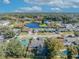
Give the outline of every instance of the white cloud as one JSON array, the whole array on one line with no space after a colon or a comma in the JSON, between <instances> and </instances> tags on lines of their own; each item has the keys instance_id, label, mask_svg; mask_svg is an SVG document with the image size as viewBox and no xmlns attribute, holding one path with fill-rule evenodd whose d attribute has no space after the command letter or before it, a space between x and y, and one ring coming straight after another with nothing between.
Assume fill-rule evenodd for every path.
<instances>
[{"instance_id":1,"label":"white cloud","mask_svg":"<svg viewBox=\"0 0 79 59\"><path fill-rule=\"evenodd\" d=\"M71 1L67 0L58 0L60 1L56 0L54 1L49 2L49 5L52 5L58 7L64 8L68 8L73 7L74 8L78 6L79 6L78 2L79 4L79 2L70 0Z\"/></svg>"},{"instance_id":2,"label":"white cloud","mask_svg":"<svg viewBox=\"0 0 79 59\"><path fill-rule=\"evenodd\" d=\"M51 0L24 0L24 2L34 4L41 5L49 3Z\"/></svg>"},{"instance_id":3,"label":"white cloud","mask_svg":"<svg viewBox=\"0 0 79 59\"><path fill-rule=\"evenodd\" d=\"M73 8L78 7L79 7L79 0L24 0L24 2L33 4L42 5L46 5L44 4L57 7L66 8L73 7ZM75 6L76 7L74 7L74 6Z\"/></svg>"},{"instance_id":4,"label":"white cloud","mask_svg":"<svg viewBox=\"0 0 79 59\"><path fill-rule=\"evenodd\" d=\"M59 8L51 8L52 11L57 12L62 12L63 10Z\"/></svg>"},{"instance_id":5,"label":"white cloud","mask_svg":"<svg viewBox=\"0 0 79 59\"><path fill-rule=\"evenodd\" d=\"M10 4L10 0L4 0L2 1L6 4Z\"/></svg>"},{"instance_id":6,"label":"white cloud","mask_svg":"<svg viewBox=\"0 0 79 59\"><path fill-rule=\"evenodd\" d=\"M59 8L51 8L51 10L62 10Z\"/></svg>"},{"instance_id":7,"label":"white cloud","mask_svg":"<svg viewBox=\"0 0 79 59\"><path fill-rule=\"evenodd\" d=\"M23 7L15 11L16 12L42 12L42 8L37 6L32 6L34 7Z\"/></svg>"}]
</instances>

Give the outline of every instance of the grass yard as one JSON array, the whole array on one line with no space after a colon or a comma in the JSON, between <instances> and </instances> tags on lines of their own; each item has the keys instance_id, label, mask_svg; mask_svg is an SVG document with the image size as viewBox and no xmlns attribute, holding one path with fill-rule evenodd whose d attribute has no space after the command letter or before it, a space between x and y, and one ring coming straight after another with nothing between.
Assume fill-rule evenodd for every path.
<instances>
[{"instance_id":1,"label":"grass yard","mask_svg":"<svg viewBox=\"0 0 79 59\"><path fill-rule=\"evenodd\" d=\"M60 32L64 35L74 34L74 32Z\"/></svg>"}]
</instances>

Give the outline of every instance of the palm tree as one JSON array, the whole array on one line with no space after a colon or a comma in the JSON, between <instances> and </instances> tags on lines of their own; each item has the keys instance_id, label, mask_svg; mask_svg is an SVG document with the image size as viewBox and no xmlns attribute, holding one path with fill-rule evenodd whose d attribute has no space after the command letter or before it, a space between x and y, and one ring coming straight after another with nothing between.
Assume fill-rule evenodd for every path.
<instances>
[{"instance_id":1,"label":"palm tree","mask_svg":"<svg viewBox=\"0 0 79 59\"><path fill-rule=\"evenodd\" d=\"M49 39L45 42L47 42L48 48L50 52L50 56L54 57L53 58L59 54L57 53L61 51L60 50L64 48L64 46L62 42L59 41L61 40L55 39Z\"/></svg>"},{"instance_id":2,"label":"palm tree","mask_svg":"<svg viewBox=\"0 0 79 59\"><path fill-rule=\"evenodd\" d=\"M75 47L77 48L78 55L79 57L79 46Z\"/></svg>"},{"instance_id":3,"label":"palm tree","mask_svg":"<svg viewBox=\"0 0 79 59\"><path fill-rule=\"evenodd\" d=\"M72 53L70 49L68 47L67 49L67 59L72 59Z\"/></svg>"},{"instance_id":4,"label":"palm tree","mask_svg":"<svg viewBox=\"0 0 79 59\"><path fill-rule=\"evenodd\" d=\"M73 57L73 55L77 55L78 54L76 46L68 46L67 49L68 53L67 54L67 59L72 59Z\"/></svg>"}]
</instances>

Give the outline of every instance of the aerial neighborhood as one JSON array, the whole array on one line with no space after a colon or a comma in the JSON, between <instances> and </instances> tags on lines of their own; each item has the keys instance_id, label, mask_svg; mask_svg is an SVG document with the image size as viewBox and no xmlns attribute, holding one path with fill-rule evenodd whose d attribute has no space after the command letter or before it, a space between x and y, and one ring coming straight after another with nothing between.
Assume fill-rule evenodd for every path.
<instances>
[{"instance_id":1,"label":"aerial neighborhood","mask_svg":"<svg viewBox=\"0 0 79 59\"><path fill-rule=\"evenodd\" d=\"M32 59L34 58L35 59L75 59L79 58L79 14L72 14L74 13L66 14L61 14L63 13L59 14L58 13L52 14L30 14L22 13L24 14L17 13L19 14L4 14L0 15L0 49L1 47L0 51L0 55L1 57L4 56L7 58L29 58L31 59L32 56ZM29 57L30 55L31 57Z\"/></svg>"}]
</instances>

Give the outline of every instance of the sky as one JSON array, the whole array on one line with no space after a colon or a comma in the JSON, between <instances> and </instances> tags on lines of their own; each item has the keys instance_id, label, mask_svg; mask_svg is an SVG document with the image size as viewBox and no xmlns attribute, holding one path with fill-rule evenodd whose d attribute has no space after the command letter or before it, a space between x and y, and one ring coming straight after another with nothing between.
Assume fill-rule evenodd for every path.
<instances>
[{"instance_id":1,"label":"sky","mask_svg":"<svg viewBox=\"0 0 79 59\"><path fill-rule=\"evenodd\" d=\"M22 12L20 13L25 12L29 12L27 13L32 12L66 12L79 13L79 0L0 0L0 13L4 13L15 12L20 12L18 13Z\"/></svg>"}]
</instances>

